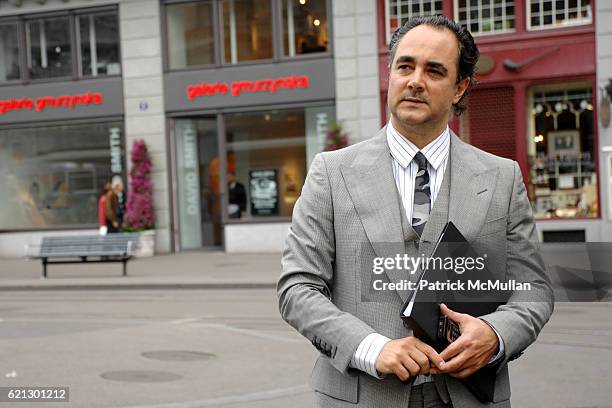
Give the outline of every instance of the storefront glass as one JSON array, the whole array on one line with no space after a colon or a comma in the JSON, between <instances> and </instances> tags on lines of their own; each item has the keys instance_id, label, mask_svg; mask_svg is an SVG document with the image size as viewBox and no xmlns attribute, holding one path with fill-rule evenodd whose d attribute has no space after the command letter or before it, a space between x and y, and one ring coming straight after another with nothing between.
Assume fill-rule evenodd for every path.
<instances>
[{"instance_id":1,"label":"storefront glass","mask_svg":"<svg viewBox=\"0 0 612 408\"><path fill-rule=\"evenodd\" d=\"M121 122L97 123L47 126L32 128L0 129L0 191L4 192L0 196L0 229L5 230L92 225L97 225L97 204L99 195L105 183L110 181L115 174L124 176L123 139L123 126Z\"/></svg>"},{"instance_id":2,"label":"storefront glass","mask_svg":"<svg viewBox=\"0 0 612 408\"><path fill-rule=\"evenodd\" d=\"M204 246L220 246L222 242L221 208L222 194L219 178L220 174L220 163L218 153L218 136L216 116L193 119L179 119L175 120L176 153L178 192L180 239L180 246L182 250L198 248Z\"/></svg>"},{"instance_id":3,"label":"storefront glass","mask_svg":"<svg viewBox=\"0 0 612 408\"><path fill-rule=\"evenodd\" d=\"M169 68L174 69L179 69L194 66L214 64L213 9L211 2L200 2L198 3L174 4L166 5L168 56Z\"/></svg>"},{"instance_id":4,"label":"storefront glass","mask_svg":"<svg viewBox=\"0 0 612 408\"><path fill-rule=\"evenodd\" d=\"M593 111L593 98L591 86L584 85L569 85L563 88L557 87L534 88L531 92L531 130L528 144L530 175L528 194L537 218L590 218L598 216L598 181L595 164L595 145Z\"/></svg>"},{"instance_id":5,"label":"storefront glass","mask_svg":"<svg viewBox=\"0 0 612 408\"><path fill-rule=\"evenodd\" d=\"M80 51L81 55L81 75L88 76L111 75L121 75L121 70L119 54L118 21L116 12L102 14L84 15L78 16L76 20Z\"/></svg>"},{"instance_id":6,"label":"storefront glass","mask_svg":"<svg viewBox=\"0 0 612 408\"><path fill-rule=\"evenodd\" d=\"M267 59L271 59L273 55L272 36L272 22L271 3L267 0L224 0L220 3L223 24L224 46L224 59L225 63L235 64L244 61Z\"/></svg>"},{"instance_id":7,"label":"storefront glass","mask_svg":"<svg viewBox=\"0 0 612 408\"><path fill-rule=\"evenodd\" d=\"M28 56L28 66L31 78L36 79L58 77L63 77L72 75L72 69L70 31L70 22L68 16L27 21L26 26L26 33Z\"/></svg>"},{"instance_id":8,"label":"storefront glass","mask_svg":"<svg viewBox=\"0 0 612 408\"><path fill-rule=\"evenodd\" d=\"M0 82L15 80L20 78L20 72L18 32L18 23L9 23L7 24L0 24Z\"/></svg>"},{"instance_id":9,"label":"storefront glass","mask_svg":"<svg viewBox=\"0 0 612 408\"><path fill-rule=\"evenodd\" d=\"M307 2L303 0L282 0L283 4L284 54L290 56L327 51L328 47L328 30L326 0L311 0Z\"/></svg>"},{"instance_id":10,"label":"storefront glass","mask_svg":"<svg viewBox=\"0 0 612 408\"><path fill-rule=\"evenodd\" d=\"M303 110L275 110L263 112L230 114L226 118L227 149L228 155L228 172L236 181L236 185L249 192L241 200L229 201L230 206L243 207L243 211L228 211L232 218L251 218L265 216L290 216L304 180L306 168L306 155L304 131L305 121Z\"/></svg>"}]
</instances>

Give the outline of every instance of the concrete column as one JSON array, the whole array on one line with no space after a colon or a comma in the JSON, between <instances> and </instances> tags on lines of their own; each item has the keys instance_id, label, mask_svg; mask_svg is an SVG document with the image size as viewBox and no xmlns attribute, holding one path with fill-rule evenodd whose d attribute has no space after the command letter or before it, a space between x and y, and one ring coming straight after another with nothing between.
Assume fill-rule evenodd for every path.
<instances>
[{"instance_id":1,"label":"concrete column","mask_svg":"<svg viewBox=\"0 0 612 408\"><path fill-rule=\"evenodd\" d=\"M612 3L608 1L595 1L596 11L596 47L597 63L596 67L597 77L597 89L593 90L594 97L593 101L598 110L603 97L602 88L606 86L612 78L612 28L609 23L612 19ZM612 204L612 188L611 181L608 175L612 171L609 167L612 156L612 123L605 129L601 124L598 115L596 124L598 131L599 163L600 202L602 218L600 240L605 241L612 241L612 212L609 208Z\"/></svg>"},{"instance_id":2,"label":"concrete column","mask_svg":"<svg viewBox=\"0 0 612 408\"><path fill-rule=\"evenodd\" d=\"M137 139L144 139L151 155L153 164L152 180L154 187L154 200L156 235L156 252L170 252L170 190L168 184L167 152L165 112L163 98L162 43L161 38L160 5L158 0L131 0L121 2L119 7L125 112L126 149L128 156L128 169L131 164L129 158L132 143Z\"/></svg>"},{"instance_id":3,"label":"concrete column","mask_svg":"<svg viewBox=\"0 0 612 408\"><path fill-rule=\"evenodd\" d=\"M349 139L352 144L365 140L373 136L380 129L380 96L378 70L376 16L376 2L371 0L333 0L333 33L336 87L336 110L338 120L342 122L349 135Z\"/></svg>"}]
</instances>

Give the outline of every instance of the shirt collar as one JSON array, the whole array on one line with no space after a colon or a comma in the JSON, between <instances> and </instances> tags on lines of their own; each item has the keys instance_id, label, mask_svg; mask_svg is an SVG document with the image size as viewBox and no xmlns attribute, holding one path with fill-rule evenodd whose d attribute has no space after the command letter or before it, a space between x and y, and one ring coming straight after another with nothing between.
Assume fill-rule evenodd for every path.
<instances>
[{"instance_id":1,"label":"shirt collar","mask_svg":"<svg viewBox=\"0 0 612 408\"><path fill-rule=\"evenodd\" d=\"M420 151L426 158L429 164L437 171L448 155L450 147L450 132L448 126L445 129L439 136L419 151L418 147L404 137L392 126L391 121L389 121L386 132L387 140L391 154L398 163L405 169L413 159L416 153Z\"/></svg>"}]
</instances>

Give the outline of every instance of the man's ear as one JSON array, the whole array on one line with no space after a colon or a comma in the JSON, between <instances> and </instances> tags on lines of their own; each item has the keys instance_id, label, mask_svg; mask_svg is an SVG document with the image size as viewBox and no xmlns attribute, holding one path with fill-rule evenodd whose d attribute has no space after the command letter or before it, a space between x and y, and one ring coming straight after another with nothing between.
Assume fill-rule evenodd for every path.
<instances>
[{"instance_id":1,"label":"man's ear","mask_svg":"<svg viewBox=\"0 0 612 408\"><path fill-rule=\"evenodd\" d=\"M470 82L471 81L469 77L467 77L458 82L456 86L456 90L455 94L453 98L453 104L455 104L459 102L469 86Z\"/></svg>"}]
</instances>

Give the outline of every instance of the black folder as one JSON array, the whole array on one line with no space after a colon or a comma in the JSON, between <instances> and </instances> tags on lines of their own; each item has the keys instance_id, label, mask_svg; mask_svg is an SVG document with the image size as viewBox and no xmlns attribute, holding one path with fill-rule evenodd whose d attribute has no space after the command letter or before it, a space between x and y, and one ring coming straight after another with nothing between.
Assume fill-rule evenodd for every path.
<instances>
[{"instance_id":1,"label":"black folder","mask_svg":"<svg viewBox=\"0 0 612 408\"><path fill-rule=\"evenodd\" d=\"M440 311L439 304L444 303L452 310L477 317L493 312L506 301L506 297L502 294L481 293L477 291L461 292L449 290L434 291L426 290L420 292L417 287L411 294L402 308L400 315L404 325L413 331L414 336L430 345L439 352L445 349L459 334L457 325L447 319ZM455 259L460 257L476 259L479 255L452 222L448 222L445 226L430 258ZM474 272L459 274L452 270L441 268L439 264L430 263L429 267L423 268L417 283L424 279L430 282L434 281L445 282L449 280L466 282L475 277L483 281L493 280L493 276L487 268L485 263L484 269ZM492 402L494 393L496 372L497 366L485 366L462 381L481 402Z\"/></svg>"}]
</instances>

